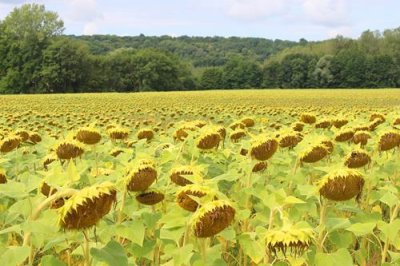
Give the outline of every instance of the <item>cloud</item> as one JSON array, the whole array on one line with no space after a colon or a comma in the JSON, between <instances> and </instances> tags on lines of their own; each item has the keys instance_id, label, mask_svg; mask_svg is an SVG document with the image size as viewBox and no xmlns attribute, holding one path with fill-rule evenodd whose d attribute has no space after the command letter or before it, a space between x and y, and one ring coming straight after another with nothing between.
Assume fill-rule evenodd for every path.
<instances>
[{"instance_id":1,"label":"cloud","mask_svg":"<svg viewBox=\"0 0 400 266\"><path fill-rule=\"evenodd\" d=\"M343 26L339 27L331 28L332 29L328 30L327 35L328 38L334 38L338 36L339 35L341 35L345 37L352 37L353 35L353 28L349 26Z\"/></svg>"},{"instance_id":2,"label":"cloud","mask_svg":"<svg viewBox=\"0 0 400 266\"><path fill-rule=\"evenodd\" d=\"M98 33L98 27L96 23L94 22L89 22L84 25L83 35L93 35Z\"/></svg>"},{"instance_id":3,"label":"cloud","mask_svg":"<svg viewBox=\"0 0 400 266\"><path fill-rule=\"evenodd\" d=\"M0 5L1 3L8 4L14 4L12 5L19 4L25 2L25 0L0 0Z\"/></svg>"},{"instance_id":4,"label":"cloud","mask_svg":"<svg viewBox=\"0 0 400 266\"><path fill-rule=\"evenodd\" d=\"M73 20L83 22L93 21L94 20L103 18L103 14L98 10L96 0L69 0L71 1L65 0L68 5L70 9L69 14L68 12L68 17Z\"/></svg>"},{"instance_id":5,"label":"cloud","mask_svg":"<svg viewBox=\"0 0 400 266\"><path fill-rule=\"evenodd\" d=\"M324 26L333 27L349 25L349 9L348 0L303 0L303 7L306 15L310 18L312 22L317 23Z\"/></svg>"},{"instance_id":6,"label":"cloud","mask_svg":"<svg viewBox=\"0 0 400 266\"><path fill-rule=\"evenodd\" d=\"M227 0L225 4L227 9L226 11L229 16L236 18L248 20L254 20L266 18L266 17L280 14L286 10L286 6L289 1L285 0L275 1L277 0Z\"/></svg>"}]
</instances>

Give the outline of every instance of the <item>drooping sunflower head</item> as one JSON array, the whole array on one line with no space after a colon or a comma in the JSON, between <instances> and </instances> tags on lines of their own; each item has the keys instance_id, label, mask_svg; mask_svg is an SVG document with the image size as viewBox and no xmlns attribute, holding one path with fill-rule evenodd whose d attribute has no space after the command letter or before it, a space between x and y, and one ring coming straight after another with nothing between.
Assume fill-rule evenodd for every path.
<instances>
[{"instance_id":1,"label":"drooping sunflower head","mask_svg":"<svg viewBox=\"0 0 400 266\"><path fill-rule=\"evenodd\" d=\"M342 142L349 141L353 138L354 134L355 133L353 129L344 129L337 133L337 135L335 137L335 141Z\"/></svg>"},{"instance_id":2,"label":"drooping sunflower head","mask_svg":"<svg viewBox=\"0 0 400 266\"><path fill-rule=\"evenodd\" d=\"M307 124L314 124L316 121L316 116L314 114L308 113L302 113L300 117L300 121Z\"/></svg>"},{"instance_id":3,"label":"drooping sunflower head","mask_svg":"<svg viewBox=\"0 0 400 266\"><path fill-rule=\"evenodd\" d=\"M231 131L230 137L231 141L235 143L239 141L239 140L247 135L246 131L245 131L241 129L237 129L232 132Z\"/></svg>"},{"instance_id":4,"label":"drooping sunflower head","mask_svg":"<svg viewBox=\"0 0 400 266\"><path fill-rule=\"evenodd\" d=\"M383 114L379 113L375 113L371 114L369 121L371 122L377 120L378 118L381 122L382 123L386 121L385 116Z\"/></svg>"},{"instance_id":5,"label":"drooping sunflower head","mask_svg":"<svg viewBox=\"0 0 400 266\"><path fill-rule=\"evenodd\" d=\"M263 172L266 169L268 165L266 161L262 161L258 162L253 166L252 171L254 173L259 173Z\"/></svg>"},{"instance_id":6,"label":"drooping sunflower head","mask_svg":"<svg viewBox=\"0 0 400 266\"><path fill-rule=\"evenodd\" d=\"M179 206L186 210L191 212L195 212L200 204L191 198L192 196L196 197L201 198L207 195L214 194L216 194L208 187L195 184L191 184L183 187L179 190L177 192L177 202Z\"/></svg>"},{"instance_id":7,"label":"drooping sunflower head","mask_svg":"<svg viewBox=\"0 0 400 266\"><path fill-rule=\"evenodd\" d=\"M279 134L279 146L282 148L287 148L291 149L295 147L300 142L303 140L303 136L301 133L294 131L284 131Z\"/></svg>"},{"instance_id":8,"label":"drooping sunflower head","mask_svg":"<svg viewBox=\"0 0 400 266\"><path fill-rule=\"evenodd\" d=\"M234 219L236 211L230 202L225 200L218 200L214 201L211 201L205 204L195 211L191 219L191 226L195 236L199 238L204 238L213 236L221 232L231 224Z\"/></svg>"},{"instance_id":9,"label":"drooping sunflower head","mask_svg":"<svg viewBox=\"0 0 400 266\"><path fill-rule=\"evenodd\" d=\"M57 157L62 160L67 160L74 159L80 156L84 153L84 149L83 145L79 142L75 140L63 140L57 145L56 150Z\"/></svg>"},{"instance_id":10,"label":"drooping sunflower head","mask_svg":"<svg viewBox=\"0 0 400 266\"><path fill-rule=\"evenodd\" d=\"M343 169L335 170L331 172L322 178L318 183L318 189L320 194L324 197L331 200L336 201L344 201L356 197L358 198L361 194L364 184L364 178L361 173L357 171L352 169L345 168Z\"/></svg>"},{"instance_id":11,"label":"drooping sunflower head","mask_svg":"<svg viewBox=\"0 0 400 266\"><path fill-rule=\"evenodd\" d=\"M345 161L345 166L347 166L349 168L359 168L369 164L371 162L371 158L369 154L364 150L360 149L355 149L357 150L353 150L350 154L346 156Z\"/></svg>"},{"instance_id":12,"label":"drooping sunflower head","mask_svg":"<svg viewBox=\"0 0 400 266\"><path fill-rule=\"evenodd\" d=\"M329 153L328 148L324 143L317 141L308 146L306 149L301 152L299 156L300 162L310 163L314 163L319 161L326 157Z\"/></svg>"},{"instance_id":13,"label":"drooping sunflower head","mask_svg":"<svg viewBox=\"0 0 400 266\"><path fill-rule=\"evenodd\" d=\"M361 144L361 146L365 146L366 145L368 141L371 137L370 133L366 131L358 131L354 134L353 138L353 142L356 144Z\"/></svg>"},{"instance_id":14,"label":"drooping sunflower head","mask_svg":"<svg viewBox=\"0 0 400 266\"><path fill-rule=\"evenodd\" d=\"M99 143L101 139L101 135L99 131L93 127L83 127L78 130L75 137L78 141L88 145L93 145Z\"/></svg>"},{"instance_id":15,"label":"drooping sunflower head","mask_svg":"<svg viewBox=\"0 0 400 266\"><path fill-rule=\"evenodd\" d=\"M34 132L30 132L29 134L29 138L30 142L33 142L31 143L36 144L42 141L42 138L38 133Z\"/></svg>"},{"instance_id":16,"label":"drooping sunflower head","mask_svg":"<svg viewBox=\"0 0 400 266\"><path fill-rule=\"evenodd\" d=\"M265 242L267 247L269 251L277 256L277 252L282 252L286 256L288 249L290 249L290 253L295 256L299 256L303 254L311 245L314 238L314 234L312 228L297 228L291 225L287 225L278 230L268 230L265 236Z\"/></svg>"},{"instance_id":17,"label":"drooping sunflower head","mask_svg":"<svg viewBox=\"0 0 400 266\"><path fill-rule=\"evenodd\" d=\"M198 148L205 151L214 149L218 148L220 142L222 138L221 137L220 133L213 127L208 127L203 130L202 131L199 137L197 138L196 143L197 148Z\"/></svg>"},{"instance_id":18,"label":"drooping sunflower head","mask_svg":"<svg viewBox=\"0 0 400 266\"><path fill-rule=\"evenodd\" d=\"M400 131L390 130L391 131L386 131L380 134L379 138L378 149L381 152L390 150L400 146Z\"/></svg>"},{"instance_id":19,"label":"drooping sunflower head","mask_svg":"<svg viewBox=\"0 0 400 266\"><path fill-rule=\"evenodd\" d=\"M112 206L116 201L116 188L109 182L104 182L104 183L87 187L77 192L67 200L65 202L63 207L59 211L59 226L64 229L69 230L84 230L96 225L96 223L110 211Z\"/></svg>"},{"instance_id":20,"label":"drooping sunflower head","mask_svg":"<svg viewBox=\"0 0 400 266\"><path fill-rule=\"evenodd\" d=\"M112 140L123 140L127 139L130 133L130 131L129 129L118 126L114 127L111 127L111 128L107 130L107 132L109 136Z\"/></svg>"},{"instance_id":21,"label":"drooping sunflower head","mask_svg":"<svg viewBox=\"0 0 400 266\"><path fill-rule=\"evenodd\" d=\"M157 171L155 168L154 162L146 159L136 161L129 169L126 179L126 186L129 191L143 191L147 190L150 186L157 178Z\"/></svg>"},{"instance_id":22,"label":"drooping sunflower head","mask_svg":"<svg viewBox=\"0 0 400 266\"><path fill-rule=\"evenodd\" d=\"M15 135L11 135L2 139L0 142L0 152L3 153L7 153L12 151L18 147L21 142L21 138L19 136Z\"/></svg>"},{"instance_id":23,"label":"drooping sunflower head","mask_svg":"<svg viewBox=\"0 0 400 266\"><path fill-rule=\"evenodd\" d=\"M46 155L42 161L43 167L46 170L48 170L48 166L52 163L57 160L58 157L57 156L55 153L51 153L47 155Z\"/></svg>"},{"instance_id":24,"label":"drooping sunflower head","mask_svg":"<svg viewBox=\"0 0 400 266\"><path fill-rule=\"evenodd\" d=\"M162 192L155 190L146 190L146 191L138 193L136 197L136 200L140 203L146 205L154 205L163 201L165 196L164 195Z\"/></svg>"},{"instance_id":25,"label":"drooping sunflower head","mask_svg":"<svg viewBox=\"0 0 400 266\"><path fill-rule=\"evenodd\" d=\"M253 118L248 117L241 120L242 125L243 124L247 127L253 127L255 124L255 122Z\"/></svg>"},{"instance_id":26,"label":"drooping sunflower head","mask_svg":"<svg viewBox=\"0 0 400 266\"><path fill-rule=\"evenodd\" d=\"M193 183L191 180L195 181L200 182L202 181L201 169L198 167L191 165L188 165L184 166L180 166L172 168L170 172L170 178L172 182L180 186L185 186ZM188 176L190 176L191 177L189 181Z\"/></svg>"},{"instance_id":27,"label":"drooping sunflower head","mask_svg":"<svg viewBox=\"0 0 400 266\"><path fill-rule=\"evenodd\" d=\"M19 129L15 131L15 135L19 136L21 140L21 142L26 142L29 138L29 132L26 130L23 129Z\"/></svg>"},{"instance_id":28,"label":"drooping sunflower head","mask_svg":"<svg viewBox=\"0 0 400 266\"><path fill-rule=\"evenodd\" d=\"M273 137L266 135L259 135L253 140L250 152L251 157L260 161L264 161L267 160L272 157L277 150L279 145L278 141Z\"/></svg>"},{"instance_id":29,"label":"drooping sunflower head","mask_svg":"<svg viewBox=\"0 0 400 266\"><path fill-rule=\"evenodd\" d=\"M333 120L332 123L334 127L339 128L343 127L344 125L348 124L348 120L345 118L337 118Z\"/></svg>"},{"instance_id":30,"label":"drooping sunflower head","mask_svg":"<svg viewBox=\"0 0 400 266\"><path fill-rule=\"evenodd\" d=\"M187 132L191 131L195 131L200 127L198 127L192 122L186 122L178 128L175 132L173 136L174 139L180 141L182 141L190 134Z\"/></svg>"},{"instance_id":31,"label":"drooping sunflower head","mask_svg":"<svg viewBox=\"0 0 400 266\"><path fill-rule=\"evenodd\" d=\"M304 126L305 124L301 122L296 122L292 124L292 129L297 132L299 132L303 131Z\"/></svg>"},{"instance_id":32,"label":"drooping sunflower head","mask_svg":"<svg viewBox=\"0 0 400 266\"><path fill-rule=\"evenodd\" d=\"M5 169L0 168L0 184L4 184L7 183L7 179L6 174L4 170Z\"/></svg>"},{"instance_id":33,"label":"drooping sunflower head","mask_svg":"<svg viewBox=\"0 0 400 266\"><path fill-rule=\"evenodd\" d=\"M332 121L329 119L326 118L319 121L319 122L315 124L315 127L318 128L325 129L329 129L332 125Z\"/></svg>"},{"instance_id":34,"label":"drooping sunflower head","mask_svg":"<svg viewBox=\"0 0 400 266\"><path fill-rule=\"evenodd\" d=\"M137 134L137 138L140 140L141 139L147 139L145 140L149 141L154 138L154 131L152 129L148 128L144 128L140 130L139 130Z\"/></svg>"}]
</instances>

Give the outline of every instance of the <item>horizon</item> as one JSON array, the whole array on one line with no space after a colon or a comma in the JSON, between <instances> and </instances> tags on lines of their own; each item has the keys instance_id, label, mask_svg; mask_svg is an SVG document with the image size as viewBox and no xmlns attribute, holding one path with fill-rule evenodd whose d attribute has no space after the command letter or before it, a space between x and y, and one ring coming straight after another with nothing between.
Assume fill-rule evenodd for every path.
<instances>
[{"instance_id":1,"label":"horizon","mask_svg":"<svg viewBox=\"0 0 400 266\"><path fill-rule=\"evenodd\" d=\"M400 7L400 3L393 0L376 1L372 0L287 0L275 1L249 0L222 0L218 1L206 0L199 3L193 0L180 1L176 0L165 2L158 0L142 3L135 1L120 0L109 3L104 0L58 0L54 1L46 0L31 1L17 0L0 0L0 20L4 19L13 9L27 3L45 4L47 10L57 12L65 24L64 35L98 35L137 36L141 35L158 37L165 36L176 38L183 36L196 37L218 37L261 38L265 39L297 41L303 38L309 41L321 41L334 38L338 35L354 39L359 37L365 30L380 31L396 28L400 26L396 18L396 10Z\"/></svg>"}]
</instances>

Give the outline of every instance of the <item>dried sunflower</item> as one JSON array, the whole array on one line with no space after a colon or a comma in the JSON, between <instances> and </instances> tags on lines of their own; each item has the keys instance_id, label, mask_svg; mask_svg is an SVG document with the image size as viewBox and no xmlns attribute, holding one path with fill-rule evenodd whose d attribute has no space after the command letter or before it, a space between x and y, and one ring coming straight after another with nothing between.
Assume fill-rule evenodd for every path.
<instances>
[{"instance_id":1,"label":"dried sunflower","mask_svg":"<svg viewBox=\"0 0 400 266\"><path fill-rule=\"evenodd\" d=\"M0 168L0 184L4 184L7 183L7 179L6 174L4 170Z\"/></svg>"},{"instance_id":2,"label":"dried sunflower","mask_svg":"<svg viewBox=\"0 0 400 266\"><path fill-rule=\"evenodd\" d=\"M16 136L10 136L5 138L0 141L0 152L2 153L6 153L10 152L19 146L21 139L20 137L15 135Z\"/></svg>"},{"instance_id":3,"label":"dried sunflower","mask_svg":"<svg viewBox=\"0 0 400 266\"><path fill-rule=\"evenodd\" d=\"M64 205L59 211L59 226L67 230L83 230L95 226L97 222L111 210L112 204L116 202L116 191L113 185L109 182L104 182L104 183L84 188L76 193L67 200L66 200Z\"/></svg>"},{"instance_id":4,"label":"dried sunflower","mask_svg":"<svg viewBox=\"0 0 400 266\"><path fill-rule=\"evenodd\" d=\"M354 197L358 198L361 194L364 184L364 179L362 175L358 171L351 169L338 169L340 170L335 170L328 174L324 177L318 183L318 189L321 195L326 198L331 200L338 201L343 201L348 200Z\"/></svg>"},{"instance_id":5,"label":"dried sunflower","mask_svg":"<svg viewBox=\"0 0 400 266\"><path fill-rule=\"evenodd\" d=\"M145 140L149 141L154 138L154 133L152 129L146 128L145 129L141 129L137 134L137 138L140 139L147 139Z\"/></svg>"},{"instance_id":6,"label":"dried sunflower","mask_svg":"<svg viewBox=\"0 0 400 266\"><path fill-rule=\"evenodd\" d=\"M85 144L92 145L96 144L101 141L101 136L100 132L96 129L92 127L83 127L78 130L76 134L76 139L81 142Z\"/></svg>"},{"instance_id":7,"label":"dried sunflower","mask_svg":"<svg viewBox=\"0 0 400 266\"><path fill-rule=\"evenodd\" d=\"M300 162L310 163L314 163L319 161L326 157L329 153L327 146L321 143L319 144L318 144L311 146L301 153L299 157L300 158Z\"/></svg>"},{"instance_id":8,"label":"dried sunflower","mask_svg":"<svg viewBox=\"0 0 400 266\"><path fill-rule=\"evenodd\" d=\"M164 200L164 194L158 191L154 190L149 190L147 191L141 192L136 196L136 200L142 204L147 205L154 205Z\"/></svg>"},{"instance_id":9,"label":"dried sunflower","mask_svg":"<svg viewBox=\"0 0 400 266\"><path fill-rule=\"evenodd\" d=\"M353 138L353 142L356 144L360 144L361 146L365 146L370 138L371 138L371 135L366 131L358 131L354 134Z\"/></svg>"},{"instance_id":10,"label":"dried sunflower","mask_svg":"<svg viewBox=\"0 0 400 266\"><path fill-rule=\"evenodd\" d=\"M36 144L42 141L42 140L41 136L37 133L33 132L30 132L29 135L29 140L34 144Z\"/></svg>"},{"instance_id":11,"label":"dried sunflower","mask_svg":"<svg viewBox=\"0 0 400 266\"><path fill-rule=\"evenodd\" d=\"M256 173L264 171L266 169L268 165L266 161L260 161L262 162L258 162L253 166L252 171L254 173Z\"/></svg>"},{"instance_id":12,"label":"dried sunflower","mask_svg":"<svg viewBox=\"0 0 400 266\"><path fill-rule=\"evenodd\" d=\"M349 167L350 168L359 168L364 166L370 163L371 162L371 158L369 154L366 151L362 150L354 150L356 151L352 151L345 159L345 166Z\"/></svg>"},{"instance_id":13,"label":"dried sunflower","mask_svg":"<svg viewBox=\"0 0 400 266\"><path fill-rule=\"evenodd\" d=\"M300 121L307 124L313 124L316 122L316 118L315 115L309 113L305 113L300 116Z\"/></svg>"},{"instance_id":14,"label":"dried sunflower","mask_svg":"<svg viewBox=\"0 0 400 266\"><path fill-rule=\"evenodd\" d=\"M127 138L128 138L130 132L129 129L124 128L120 127L113 127L109 129L108 130L107 132L109 136L112 140L123 140Z\"/></svg>"},{"instance_id":15,"label":"dried sunflower","mask_svg":"<svg viewBox=\"0 0 400 266\"><path fill-rule=\"evenodd\" d=\"M182 187L177 193L177 202L179 206L186 210L191 212L195 212L197 209L199 205L196 201L191 198L190 196L194 196L200 198L205 196L206 195L213 194L213 192L210 188L203 186L201 186L196 184L193 184Z\"/></svg>"},{"instance_id":16,"label":"dried sunflower","mask_svg":"<svg viewBox=\"0 0 400 266\"><path fill-rule=\"evenodd\" d=\"M275 138L264 135L261 135L256 137L252 143L251 150L250 148L250 153L251 157L261 161L263 161L267 160L272 157L277 150L279 145L277 140Z\"/></svg>"},{"instance_id":17,"label":"dried sunflower","mask_svg":"<svg viewBox=\"0 0 400 266\"><path fill-rule=\"evenodd\" d=\"M193 178L199 180L197 181L201 181L201 173L198 167L194 166L180 166L172 169L170 173L170 178L172 182L180 186L185 186L194 183L191 181L184 177L186 176L193 176Z\"/></svg>"},{"instance_id":18,"label":"dried sunflower","mask_svg":"<svg viewBox=\"0 0 400 266\"><path fill-rule=\"evenodd\" d=\"M58 158L64 160L68 160L76 158L80 156L84 153L84 149L83 145L79 142L74 140L64 140L57 145L56 149L56 153Z\"/></svg>"},{"instance_id":19,"label":"dried sunflower","mask_svg":"<svg viewBox=\"0 0 400 266\"><path fill-rule=\"evenodd\" d=\"M267 247L270 252L276 254L280 251L286 256L287 251L289 247L291 253L295 256L301 255L311 246L314 236L313 230L310 228L296 228L290 225L286 225L279 230L268 230L265 236L265 242Z\"/></svg>"},{"instance_id":20,"label":"dried sunflower","mask_svg":"<svg viewBox=\"0 0 400 266\"><path fill-rule=\"evenodd\" d=\"M231 141L235 143L239 141L239 140L247 135L245 131L240 129L238 131L238 129L236 130L232 132L231 131L230 137Z\"/></svg>"},{"instance_id":21,"label":"dried sunflower","mask_svg":"<svg viewBox=\"0 0 400 266\"><path fill-rule=\"evenodd\" d=\"M235 210L230 202L223 200L215 200L217 201L212 201L205 204L196 211L193 215L191 219L191 226L195 236L199 238L204 238L213 236L221 232L231 224L234 219L235 215Z\"/></svg>"},{"instance_id":22,"label":"dried sunflower","mask_svg":"<svg viewBox=\"0 0 400 266\"><path fill-rule=\"evenodd\" d=\"M202 150L209 150L218 148L219 144L221 140L221 136L219 132L213 128L210 127L203 131L199 137L197 138L196 143L197 148L201 149Z\"/></svg>"},{"instance_id":23,"label":"dried sunflower","mask_svg":"<svg viewBox=\"0 0 400 266\"><path fill-rule=\"evenodd\" d=\"M387 151L400 146L400 132L398 131L390 130L392 131L387 131L380 134L379 138L378 149L380 152L385 151Z\"/></svg>"},{"instance_id":24,"label":"dried sunflower","mask_svg":"<svg viewBox=\"0 0 400 266\"><path fill-rule=\"evenodd\" d=\"M126 179L126 186L129 191L144 191L148 189L152 183L156 180L157 176L157 172L154 166L153 162L146 160L140 160L133 165L131 169L128 173Z\"/></svg>"},{"instance_id":25,"label":"dried sunflower","mask_svg":"<svg viewBox=\"0 0 400 266\"><path fill-rule=\"evenodd\" d=\"M344 129L346 130L341 130L335 137L335 141L342 142L349 141L353 138L354 134L354 130L352 129Z\"/></svg>"}]
</instances>

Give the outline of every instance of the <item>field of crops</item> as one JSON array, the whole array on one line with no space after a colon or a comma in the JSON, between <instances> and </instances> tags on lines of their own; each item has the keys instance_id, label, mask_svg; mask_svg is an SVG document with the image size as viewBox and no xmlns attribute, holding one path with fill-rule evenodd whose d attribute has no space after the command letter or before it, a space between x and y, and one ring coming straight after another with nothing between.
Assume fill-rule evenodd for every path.
<instances>
[{"instance_id":1,"label":"field of crops","mask_svg":"<svg viewBox=\"0 0 400 266\"><path fill-rule=\"evenodd\" d=\"M176 92L128 94L22 95L0 97L0 261L2 265L221 265L341 265L400 265L400 90L247 90L240 91Z\"/></svg>"}]
</instances>

